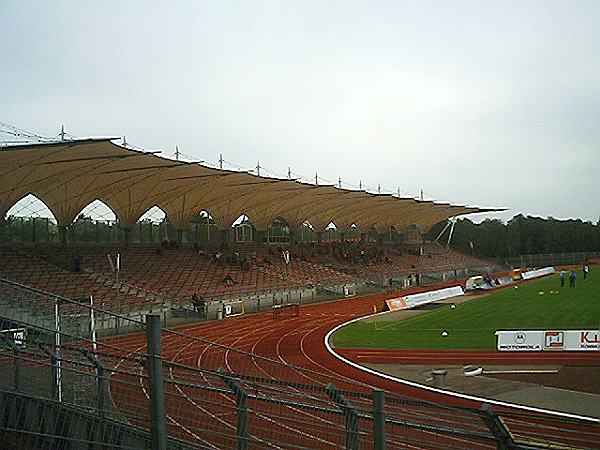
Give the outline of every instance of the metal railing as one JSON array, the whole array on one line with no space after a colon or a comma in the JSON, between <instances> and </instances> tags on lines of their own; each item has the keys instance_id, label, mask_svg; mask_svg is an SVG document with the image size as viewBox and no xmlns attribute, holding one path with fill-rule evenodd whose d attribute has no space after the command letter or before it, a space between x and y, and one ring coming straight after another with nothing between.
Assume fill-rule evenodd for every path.
<instances>
[{"instance_id":1,"label":"metal railing","mask_svg":"<svg viewBox=\"0 0 600 450\"><path fill-rule=\"evenodd\" d=\"M557 266L581 265L590 259L599 260L600 258L600 252L568 252L566 253L534 254L526 255L521 255L517 257L503 259L502 263L521 268L530 267Z\"/></svg>"}]
</instances>

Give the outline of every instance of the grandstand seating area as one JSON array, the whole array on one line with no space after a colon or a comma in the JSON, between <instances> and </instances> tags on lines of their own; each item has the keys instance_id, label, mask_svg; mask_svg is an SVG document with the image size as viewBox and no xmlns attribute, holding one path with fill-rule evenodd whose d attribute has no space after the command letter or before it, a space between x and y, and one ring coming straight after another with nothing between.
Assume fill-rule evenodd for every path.
<instances>
[{"instance_id":1,"label":"grandstand seating area","mask_svg":"<svg viewBox=\"0 0 600 450\"><path fill-rule=\"evenodd\" d=\"M428 244L412 247L374 243L363 244L356 242L319 243L299 244L290 250L291 259L288 266L282 255L283 248L274 246L255 247L252 243L210 250L186 248L182 249L165 246L141 246L123 250L94 247L72 247L64 249L53 247L37 247L33 249L0 247L0 275L14 281L69 298L87 298L91 293L106 309L115 309L118 300L121 311L141 309L153 303L188 302L194 292L208 300L273 292L289 289L350 284L376 277L407 276L414 274L445 269L486 266L485 262L435 244ZM121 268L118 284L107 258L107 252L114 256L118 251L121 255ZM83 260L81 271L74 271L74 260L78 257ZM232 280L229 284L224 281L229 274Z\"/></svg>"},{"instance_id":2,"label":"grandstand seating area","mask_svg":"<svg viewBox=\"0 0 600 450\"><path fill-rule=\"evenodd\" d=\"M323 265L333 267L340 271L355 274L362 278L376 274L380 276L406 276L431 271L452 269L460 267L482 267L488 265L489 263L442 246L436 243L428 243L410 246L402 245L387 245L374 243L362 244L355 242L332 242L319 247L308 245L299 247L296 254L302 258L318 262Z\"/></svg>"},{"instance_id":3,"label":"grandstand seating area","mask_svg":"<svg viewBox=\"0 0 600 450\"><path fill-rule=\"evenodd\" d=\"M68 298L87 301L90 294L94 295L99 305L106 309L113 310L117 309L117 301L121 302L121 310L147 307L154 299L149 298L134 290L128 289L123 285L116 285L112 279L98 279L94 274L84 272L76 273L53 264L25 250L9 248L1 248L0 253L0 276L25 285L50 293Z\"/></svg>"}]
</instances>

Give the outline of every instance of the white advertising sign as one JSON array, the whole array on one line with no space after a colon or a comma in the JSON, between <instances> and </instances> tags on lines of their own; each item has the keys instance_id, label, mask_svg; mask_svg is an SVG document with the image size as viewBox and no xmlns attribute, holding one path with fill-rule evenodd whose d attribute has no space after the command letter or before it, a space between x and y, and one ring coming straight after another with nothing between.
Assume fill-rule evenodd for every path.
<instances>
[{"instance_id":1,"label":"white advertising sign","mask_svg":"<svg viewBox=\"0 0 600 450\"><path fill-rule=\"evenodd\" d=\"M600 334L598 330L569 330L567 331L545 331L544 350L556 350L579 351L596 351L600 350Z\"/></svg>"},{"instance_id":2,"label":"white advertising sign","mask_svg":"<svg viewBox=\"0 0 600 450\"><path fill-rule=\"evenodd\" d=\"M394 299L386 300L386 302L392 311L412 308L436 301L445 299L461 295L465 295L460 285L447 288L408 295Z\"/></svg>"},{"instance_id":3,"label":"white advertising sign","mask_svg":"<svg viewBox=\"0 0 600 450\"><path fill-rule=\"evenodd\" d=\"M554 267L546 267L544 268L530 271L521 273L521 277L524 281L525 280L536 278L555 273L555 271Z\"/></svg>"},{"instance_id":4,"label":"white advertising sign","mask_svg":"<svg viewBox=\"0 0 600 450\"><path fill-rule=\"evenodd\" d=\"M562 350L569 351L600 351L600 332L597 330L554 330L540 331L536 330L534 331L497 331L497 349L500 351L558 351Z\"/></svg>"},{"instance_id":5,"label":"white advertising sign","mask_svg":"<svg viewBox=\"0 0 600 450\"><path fill-rule=\"evenodd\" d=\"M497 339L497 349L500 351L542 351L544 339L544 331L496 331Z\"/></svg>"},{"instance_id":6,"label":"white advertising sign","mask_svg":"<svg viewBox=\"0 0 600 450\"><path fill-rule=\"evenodd\" d=\"M410 295L405 296L406 303L409 308L432 302L449 298L461 295L465 294L464 293L461 286L454 286L452 287Z\"/></svg>"}]
</instances>

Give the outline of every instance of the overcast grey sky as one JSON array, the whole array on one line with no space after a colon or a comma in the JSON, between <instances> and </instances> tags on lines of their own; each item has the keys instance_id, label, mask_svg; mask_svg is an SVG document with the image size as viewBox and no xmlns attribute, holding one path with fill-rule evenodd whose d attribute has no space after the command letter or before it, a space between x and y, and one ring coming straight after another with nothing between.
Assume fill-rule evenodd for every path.
<instances>
[{"instance_id":1,"label":"overcast grey sky","mask_svg":"<svg viewBox=\"0 0 600 450\"><path fill-rule=\"evenodd\" d=\"M377 2L289 1L189 2L79 1L41 2L0 0L0 120L45 135L56 135L62 123L75 136L126 136L130 144L172 155L176 144L185 155L216 164L221 152L226 160L248 169L259 163L269 170L287 174L287 168L312 180L316 171L324 179L383 188L415 197L423 187L426 197L472 205L509 207L510 213L495 216L506 219L516 213L597 220L600 213L600 1L451 1Z\"/></svg>"}]
</instances>

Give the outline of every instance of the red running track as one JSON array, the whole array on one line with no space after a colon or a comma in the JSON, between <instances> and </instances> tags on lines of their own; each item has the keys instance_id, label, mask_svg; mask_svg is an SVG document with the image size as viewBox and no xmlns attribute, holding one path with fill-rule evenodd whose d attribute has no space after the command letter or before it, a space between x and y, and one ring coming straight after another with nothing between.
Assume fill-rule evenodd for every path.
<instances>
[{"instance_id":1,"label":"red running track","mask_svg":"<svg viewBox=\"0 0 600 450\"><path fill-rule=\"evenodd\" d=\"M177 332L214 342L302 368L307 370L292 370L259 358L253 358L251 367L247 357L221 347L201 345L197 342L178 335L164 335L163 356L165 360L196 367L213 368L224 367L231 372L302 383L321 385L334 382L337 388L352 391L369 392L374 387L394 394L450 406L480 408L480 402L399 383L349 366L329 353L324 344L324 337L332 328L354 318L371 314L375 305L379 311L383 305L384 295L375 295L353 299L302 306L299 317L282 317L276 321L270 312L228 319L224 321L191 325L178 328ZM545 414L531 413L506 407L496 411L519 416L517 434L525 436L556 426L566 431L564 435L570 439L582 435L583 441L570 441L580 446L600 448L600 429L597 424L582 424ZM321 439L318 432L305 425L316 418L302 412L303 426L296 427L283 423L266 423L266 418L258 416L255 425L259 427L268 425L280 433L286 433L292 443L310 448L332 448L339 447L333 440ZM227 412L213 405L209 408L200 406L191 401L178 407L190 408L184 415L193 419L201 413L210 415L216 426L223 426ZM111 339L110 344L134 351L145 351L145 335L138 334ZM490 448L488 442L470 442L445 435L437 448ZM131 401L131 392L121 395L117 383L112 383L113 395L118 405ZM171 421L171 426L179 431L175 434L185 437L185 427L180 423ZM407 448L436 448L433 444L423 442L422 445L406 445ZM196 436L201 444L211 446L210 441ZM422 420L427 423L428 417L423 413ZM234 442L226 442L224 446L233 446ZM400 356L387 354L386 359ZM406 446L396 441L395 446ZM416 287L413 292L424 290ZM354 356L365 350L357 350Z\"/></svg>"}]
</instances>

